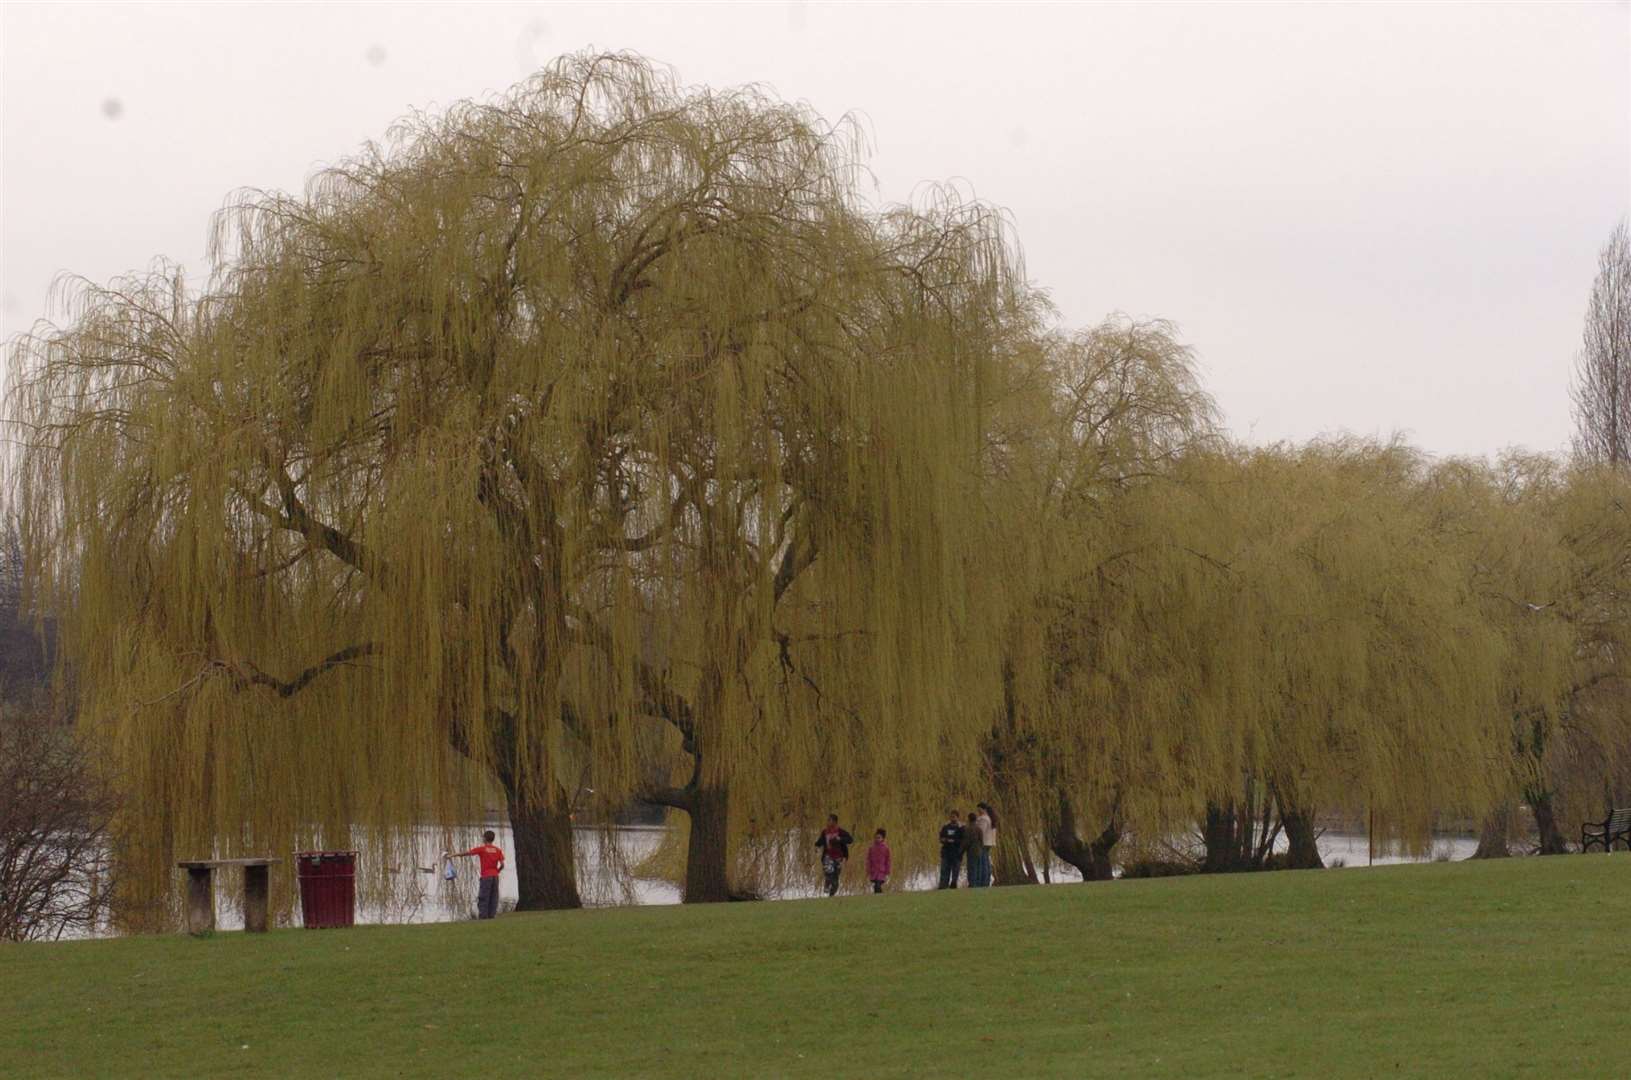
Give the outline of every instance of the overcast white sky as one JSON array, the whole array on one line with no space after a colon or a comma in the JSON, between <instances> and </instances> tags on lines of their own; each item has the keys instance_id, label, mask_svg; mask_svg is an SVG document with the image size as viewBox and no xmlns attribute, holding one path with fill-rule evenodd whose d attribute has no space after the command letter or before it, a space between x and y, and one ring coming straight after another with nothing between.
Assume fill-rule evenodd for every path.
<instances>
[{"instance_id":1,"label":"overcast white sky","mask_svg":"<svg viewBox=\"0 0 1631 1080\"><path fill-rule=\"evenodd\" d=\"M1115 310L1177 321L1235 433L1257 441L1307 438L1327 431L1402 432L1433 453L1487 453L1509 445L1561 450L1569 440L1568 374L1600 245L1631 205L1631 8L1624 3L1521 5L822 5L33 5L6 3L0 21L4 97L0 331L9 336L45 314L48 283L61 270L103 280L165 256L201 270L209 215L239 186L298 189L312 169L346 155L406 111L503 89L558 54L591 46L638 51L675 67L684 81L722 86L758 81L831 117L855 110L869 122L881 200L905 200L920 181L955 179L1014 214L1031 276L1048 289L1068 324L1088 324Z\"/></svg>"}]
</instances>

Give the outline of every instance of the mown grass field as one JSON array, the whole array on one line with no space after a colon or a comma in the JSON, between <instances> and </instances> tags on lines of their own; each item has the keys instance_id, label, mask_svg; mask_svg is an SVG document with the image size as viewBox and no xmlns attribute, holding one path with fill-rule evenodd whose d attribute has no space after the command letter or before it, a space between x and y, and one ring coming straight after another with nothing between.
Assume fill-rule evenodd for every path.
<instances>
[{"instance_id":1,"label":"mown grass field","mask_svg":"<svg viewBox=\"0 0 1631 1080\"><path fill-rule=\"evenodd\" d=\"M795 902L511 915L489 923L143 938L0 948L0 1077L197 1076L736 1076L1631 1077L1631 1042L1623 1022L1631 983L1631 855L1538 859L842 898Z\"/></svg>"}]
</instances>

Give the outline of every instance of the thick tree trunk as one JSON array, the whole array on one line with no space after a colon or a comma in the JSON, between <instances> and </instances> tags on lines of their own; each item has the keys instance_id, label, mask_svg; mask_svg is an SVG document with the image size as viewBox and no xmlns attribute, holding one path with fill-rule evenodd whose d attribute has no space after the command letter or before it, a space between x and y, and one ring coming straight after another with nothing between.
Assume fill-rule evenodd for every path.
<instances>
[{"instance_id":1,"label":"thick tree trunk","mask_svg":"<svg viewBox=\"0 0 1631 1080\"><path fill-rule=\"evenodd\" d=\"M690 823L683 903L723 902L732 899L729 877L729 788L722 780L709 785L700 785L689 792L687 811Z\"/></svg>"},{"instance_id":2,"label":"thick tree trunk","mask_svg":"<svg viewBox=\"0 0 1631 1080\"><path fill-rule=\"evenodd\" d=\"M730 770L726 767L722 733L719 728L728 712L725 695L730 681L725 668L710 664L703 672L696 699L697 707L689 729L683 729L687 750L692 759L692 774L684 789L666 802L686 812L689 819L685 880L682 899L683 904L724 902L733 899L730 881ZM734 671L740 671L746 649L739 640Z\"/></svg>"},{"instance_id":3,"label":"thick tree trunk","mask_svg":"<svg viewBox=\"0 0 1631 1080\"><path fill-rule=\"evenodd\" d=\"M998 842L992 853L992 884L996 886L1034 885L1039 883L1030 849L1030 829L1017 799L1005 799L998 827ZM999 799L1013 788L999 784L997 794Z\"/></svg>"},{"instance_id":4,"label":"thick tree trunk","mask_svg":"<svg viewBox=\"0 0 1631 1080\"><path fill-rule=\"evenodd\" d=\"M1058 816L1053 824L1049 841L1052 852L1063 861L1075 867L1081 874L1084 881L1107 881L1113 879L1113 869L1110 858L1111 853L1121 837L1120 823L1113 819L1093 841L1084 843L1078 835L1074 807L1067 793L1060 792Z\"/></svg>"},{"instance_id":5,"label":"thick tree trunk","mask_svg":"<svg viewBox=\"0 0 1631 1080\"><path fill-rule=\"evenodd\" d=\"M1110 855L1122 837L1121 824L1113 819L1089 845L1088 852L1093 876L1089 879L1084 872L1084 880L1108 881L1114 879L1114 870Z\"/></svg>"},{"instance_id":6,"label":"thick tree trunk","mask_svg":"<svg viewBox=\"0 0 1631 1080\"><path fill-rule=\"evenodd\" d=\"M1509 839L1513 815L1511 804L1503 804L1491 811L1482 824L1478 846L1471 858L1478 859L1505 858L1510 856Z\"/></svg>"},{"instance_id":7,"label":"thick tree trunk","mask_svg":"<svg viewBox=\"0 0 1631 1080\"><path fill-rule=\"evenodd\" d=\"M1038 880L1029 851L1029 828L1020 809L1022 793L1030 789L1013 782L1017 778L1028 775L1026 752L1022 749L1026 742L1019 732L1014 687L1015 672L1011 663L1005 661L1002 668L1004 703L1003 722L982 742L992 787L992 793L1001 814L997 817L997 844L991 852L990 884L999 886L1037 884Z\"/></svg>"},{"instance_id":8,"label":"thick tree trunk","mask_svg":"<svg viewBox=\"0 0 1631 1080\"><path fill-rule=\"evenodd\" d=\"M539 805L508 791L506 795L512 830L513 857L518 879L517 911L577 908L582 906L576 880L572 822L564 800L556 800L554 805Z\"/></svg>"},{"instance_id":9,"label":"thick tree trunk","mask_svg":"<svg viewBox=\"0 0 1631 1080\"><path fill-rule=\"evenodd\" d=\"M1036 884L1042 877L1038 872L1036 862L1031 850L1031 839L1028 835L1022 838L1020 844L1023 868L1030 884ZM1045 873L1046 857L1044 854L1043 863Z\"/></svg>"},{"instance_id":10,"label":"thick tree trunk","mask_svg":"<svg viewBox=\"0 0 1631 1080\"><path fill-rule=\"evenodd\" d=\"M1242 796L1226 804L1209 803L1201 826L1205 851L1202 872L1260 871L1264 869L1282 827L1276 816L1276 802L1261 784L1247 776Z\"/></svg>"},{"instance_id":11,"label":"thick tree trunk","mask_svg":"<svg viewBox=\"0 0 1631 1080\"><path fill-rule=\"evenodd\" d=\"M517 758L517 717L497 710L491 719L495 727L496 779L504 793L512 830L511 854L518 881L517 911L576 908L582 907L576 879L576 865L569 797L548 779L547 763L541 758L524 763ZM474 760L464 727L455 725L448 730L452 748Z\"/></svg>"},{"instance_id":12,"label":"thick tree trunk","mask_svg":"<svg viewBox=\"0 0 1631 1080\"><path fill-rule=\"evenodd\" d=\"M1233 805L1208 804L1202 830L1205 853L1201 872L1210 873L1240 871L1248 868L1244 851L1249 844L1242 839L1240 820Z\"/></svg>"},{"instance_id":13,"label":"thick tree trunk","mask_svg":"<svg viewBox=\"0 0 1631 1080\"><path fill-rule=\"evenodd\" d=\"M1304 869L1325 868L1319 852L1311 814L1282 807L1282 820L1288 839L1288 848L1284 865L1291 869Z\"/></svg>"},{"instance_id":14,"label":"thick tree trunk","mask_svg":"<svg viewBox=\"0 0 1631 1080\"><path fill-rule=\"evenodd\" d=\"M1552 796L1549 792L1541 795L1531 797L1529 802L1539 836L1539 855L1568 854L1569 848L1557 824Z\"/></svg>"},{"instance_id":15,"label":"thick tree trunk","mask_svg":"<svg viewBox=\"0 0 1631 1080\"><path fill-rule=\"evenodd\" d=\"M1026 839L1023 834L1011 830L1011 817L1005 817L999 831L999 842L994 851L992 884L996 886L1025 885L1038 885L1038 879Z\"/></svg>"}]
</instances>

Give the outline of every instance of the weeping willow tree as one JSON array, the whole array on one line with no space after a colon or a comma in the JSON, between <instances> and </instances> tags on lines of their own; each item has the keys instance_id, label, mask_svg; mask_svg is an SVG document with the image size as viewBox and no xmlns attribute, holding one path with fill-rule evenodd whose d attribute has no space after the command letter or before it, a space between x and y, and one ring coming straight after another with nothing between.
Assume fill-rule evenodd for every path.
<instances>
[{"instance_id":1,"label":"weeping willow tree","mask_svg":"<svg viewBox=\"0 0 1631 1080\"><path fill-rule=\"evenodd\" d=\"M1151 608L1171 604L1176 616L1192 558L1162 561L1176 549L1160 511L1175 461L1213 438L1214 410L1195 377L1192 358L1170 325L1116 316L1083 333L1044 337L1009 372L1009 387L992 416L985 466L995 508L986 604L1003 644L1003 701L981 745L983 772L1003 816L997 864L1001 882L1034 881L1047 853L1032 851L1035 839L1090 878L1109 877L1108 855L1129 820L1137 817L1153 828L1170 819L1173 793L1194 788L1195 764L1179 746L1204 743L1207 715L1190 707L1197 678L1180 639L1147 633ZM1078 827L1095 821L1085 837Z\"/></svg>"},{"instance_id":2,"label":"weeping willow tree","mask_svg":"<svg viewBox=\"0 0 1631 1080\"><path fill-rule=\"evenodd\" d=\"M735 892L738 864L751 865L754 891L778 885L795 830L839 804L899 820L938 804L946 749L967 742L989 665L980 664L981 642L971 638L966 565L974 555L963 524L980 511L974 473L982 395L1007 341L1036 305L1019 283L999 215L946 196L924 213L901 209L868 224L863 265L849 266L817 308L788 286L800 309L797 326L775 340L759 325L726 332L723 343L738 359L668 403L679 447L668 451L674 486L698 488L691 510L675 525L659 599L646 613L663 659L656 677L673 690L664 717L675 729L679 762L675 783L645 788L645 798L685 811L690 821L683 883L687 899L721 899ZM788 272L785 266L766 265L759 278Z\"/></svg>"},{"instance_id":3,"label":"weeping willow tree","mask_svg":"<svg viewBox=\"0 0 1631 1080\"><path fill-rule=\"evenodd\" d=\"M1578 465L1569 471L1564 489L1555 503L1555 516L1569 573L1563 617L1571 629L1572 672L1560 714L1561 752L1553 756L1549 770L1565 821L1596 820L1610 808L1631 804L1631 483L1623 470Z\"/></svg>"},{"instance_id":4,"label":"weeping willow tree","mask_svg":"<svg viewBox=\"0 0 1631 1080\"><path fill-rule=\"evenodd\" d=\"M1034 644L1032 673L1012 680L1010 738L990 743L1012 777L1010 799L1034 816L1011 836L1010 880L1030 877L1025 843L1037 831L1089 880L1110 875L1110 853L1126 834L1153 848L1186 820L1198 821L1208 870L1321 865L1315 823L1322 814L1371 815L1381 839L1423 851L1441 815L1480 815L1520 794L1535 812L1544 850L1563 849L1558 817L1593 818L1622 795L1627 776L1626 570L1631 554L1623 479L1607 470L1567 469L1551 459L1509 457L1496 467L1454 462L1434 466L1402 444L1331 439L1302 446L1216 452L1190 444L1147 481L1099 490L1091 515L1048 531L1073 537L1071 569L1017 626Z\"/></svg>"},{"instance_id":5,"label":"weeping willow tree","mask_svg":"<svg viewBox=\"0 0 1631 1080\"><path fill-rule=\"evenodd\" d=\"M1110 875L1110 851L1128 834L1146 854L1198 820L1210 870L1262 867L1285 834L1290 865L1319 865L1313 821L1321 812L1377 810L1386 834L1420 845L1440 811L1481 806L1488 796L1490 755L1498 753L1487 719L1503 645L1482 622L1479 602L1455 557L1455 538L1440 525L1422 491L1423 463L1403 446L1337 441L1250 451L1190 441L1156 475L1096 502L1098 535L1079 541L1076 573L1051 596L1046 690L1056 717L1038 749L1058 788L1036 802L1058 813L1046 830L1053 851L1092 879Z\"/></svg>"},{"instance_id":6,"label":"weeping willow tree","mask_svg":"<svg viewBox=\"0 0 1631 1080\"><path fill-rule=\"evenodd\" d=\"M1211 870L1264 866L1282 829L1290 842L1285 862L1295 867L1320 865L1312 821L1322 811L1372 812L1384 838L1424 847L1439 812L1473 812L1489 800L1489 762L1500 749L1487 721L1505 655L1501 638L1489 628L1457 558L1454 537L1442 529L1423 490L1424 465L1418 455L1401 445L1339 440L1246 453L1215 461L1210 556L1220 568L1211 661L1236 743L1235 784L1211 791L1202 829Z\"/></svg>"},{"instance_id":7,"label":"weeping willow tree","mask_svg":"<svg viewBox=\"0 0 1631 1080\"><path fill-rule=\"evenodd\" d=\"M78 290L72 320L17 342L9 409L31 436L13 476L36 588L62 609L85 722L115 749L133 798L127 881L162 896L174 851L265 852L295 842L407 851L414 823L462 820L496 791L513 824L521 908L578 904L570 818L646 793L690 815L687 899L729 896L731 835L750 817L783 822L817 792L902 807L927 783L928 765L970 741L984 666L966 589L982 403L1003 336L1031 307L997 215L947 199L926 213L863 214L857 196L859 137L755 90L688 90L634 56L580 55L563 60L503 97L404 120L386 141L314 177L303 196L248 192L220 215L209 287L191 296L174 272Z\"/></svg>"},{"instance_id":8,"label":"weeping willow tree","mask_svg":"<svg viewBox=\"0 0 1631 1080\"><path fill-rule=\"evenodd\" d=\"M1485 621L1503 638L1507 659L1500 673L1491 727L1507 735L1507 751L1491 763L1498 787L1484 826L1479 855L1507 855L1513 805L1520 799L1532 812L1542 854L1557 854L1569 850L1560 821L1599 817L1605 804L1622 805L1627 792L1627 768L1631 745L1631 671L1627 667L1631 627L1631 520L1627 517L1628 491L1623 475L1607 467L1565 464L1545 456L1508 453L1494 463L1449 461L1435 470L1432 490L1442 516L1461 535L1469 581L1483 603Z\"/></svg>"}]
</instances>

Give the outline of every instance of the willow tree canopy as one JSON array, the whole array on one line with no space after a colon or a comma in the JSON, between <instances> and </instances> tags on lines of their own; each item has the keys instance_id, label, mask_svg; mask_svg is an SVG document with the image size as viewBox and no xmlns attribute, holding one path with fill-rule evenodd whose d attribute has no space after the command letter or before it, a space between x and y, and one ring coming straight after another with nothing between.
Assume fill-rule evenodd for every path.
<instances>
[{"instance_id":1,"label":"willow tree canopy","mask_svg":"<svg viewBox=\"0 0 1631 1080\"><path fill-rule=\"evenodd\" d=\"M1570 466L1546 456L1509 452L1493 463L1451 460L1435 468L1431 494L1444 521L1457 533L1468 580L1483 606L1483 622L1504 642L1505 658L1495 683L1496 704L1489 724L1504 748L1492 765L1492 781L1508 806L1520 797L1535 812L1543 852L1567 850L1560 821L1595 819L1631 794L1631 497L1631 482L1624 470L1578 462Z\"/></svg>"},{"instance_id":2,"label":"willow tree canopy","mask_svg":"<svg viewBox=\"0 0 1631 1080\"><path fill-rule=\"evenodd\" d=\"M457 820L479 807L485 776L498 784L515 827L523 906L577 903L568 815L649 793L682 808L708 820L705 851L687 881L694 900L726 894L731 792L750 813L787 820L810 794L854 790L904 806L948 748L969 744L988 666L967 636L967 570L984 384L1033 311L998 216L944 195L925 211L867 212L857 194L859 136L756 90L691 90L634 56L570 56L503 97L401 122L386 142L315 176L303 196L246 192L219 216L210 287L193 297L168 273L80 291L74 319L17 345L12 410L35 433L16 478L40 585L65 607L86 720L111 738L135 798L128 832L147 894L163 894L168 850L283 848L292 837L346 846L359 828L379 847L403 843L414 822Z\"/></svg>"}]
</instances>

